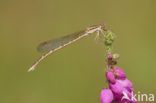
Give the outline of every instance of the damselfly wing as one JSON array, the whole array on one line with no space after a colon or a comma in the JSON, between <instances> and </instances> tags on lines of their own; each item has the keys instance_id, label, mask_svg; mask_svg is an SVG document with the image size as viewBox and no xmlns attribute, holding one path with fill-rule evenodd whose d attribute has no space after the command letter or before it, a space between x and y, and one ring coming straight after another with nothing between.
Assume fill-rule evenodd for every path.
<instances>
[{"instance_id":1,"label":"damselfly wing","mask_svg":"<svg viewBox=\"0 0 156 103\"><path fill-rule=\"evenodd\" d=\"M85 30L81 31L65 36L55 39L41 43L37 48L38 51L41 52L52 50L53 50L59 47L64 46L64 45L70 43L68 42L72 42L72 41L77 39L83 35L84 33L85 35Z\"/></svg>"}]
</instances>

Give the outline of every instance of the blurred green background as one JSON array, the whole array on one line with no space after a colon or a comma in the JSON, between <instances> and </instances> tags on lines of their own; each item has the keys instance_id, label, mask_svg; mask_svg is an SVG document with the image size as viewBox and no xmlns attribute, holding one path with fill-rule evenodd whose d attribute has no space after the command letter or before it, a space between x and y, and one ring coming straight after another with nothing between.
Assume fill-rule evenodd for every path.
<instances>
[{"instance_id":1,"label":"blurred green background","mask_svg":"<svg viewBox=\"0 0 156 103\"><path fill-rule=\"evenodd\" d=\"M156 13L155 0L0 0L0 78L0 103L100 103L99 95L102 88L107 87L107 83L105 77L105 52L104 45L95 43L94 40L95 34L80 40L73 44L51 55L38 65L35 71L31 72L27 72L28 68L43 54L36 51L36 48L39 43L48 40L62 36L84 29L89 26L101 23L102 21L106 23L108 27L110 26L117 36L117 38L114 44L114 48L115 52L120 53L121 57L118 64L126 73L128 78L133 82L136 93L139 91L142 93L151 93L156 94L156 84L155 80L156 76L155 60L156 56L156 41Z\"/></svg>"}]
</instances>

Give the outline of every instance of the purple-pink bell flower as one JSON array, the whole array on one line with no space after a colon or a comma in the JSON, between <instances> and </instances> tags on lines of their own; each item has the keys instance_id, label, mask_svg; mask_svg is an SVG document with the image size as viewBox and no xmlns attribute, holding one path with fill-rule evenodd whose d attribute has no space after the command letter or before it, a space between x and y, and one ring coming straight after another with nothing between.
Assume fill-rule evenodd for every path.
<instances>
[{"instance_id":1,"label":"purple-pink bell flower","mask_svg":"<svg viewBox=\"0 0 156 103\"><path fill-rule=\"evenodd\" d=\"M100 98L101 102L104 103L112 103L114 96L113 98L113 94L111 90L112 89L104 89L101 91Z\"/></svg>"},{"instance_id":2,"label":"purple-pink bell flower","mask_svg":"<svg viewBox=\"0 0 156 103\"><path fill-rule=\"evenodd\" d=\"M126 76L125 72L120 68L118 67L112 67L112 68L107 70L106 73L106 77L108 81L109 85L109 87L107 90L106 88L101 91L100 97L101 103L113 103L111 102L115 103L113 102L118 103L136 103L136 100L132 100L132 95L133 91L134 91L132 87L133 87L133 86L132 82L127 79Z\"/></svg>"}]
</instances>

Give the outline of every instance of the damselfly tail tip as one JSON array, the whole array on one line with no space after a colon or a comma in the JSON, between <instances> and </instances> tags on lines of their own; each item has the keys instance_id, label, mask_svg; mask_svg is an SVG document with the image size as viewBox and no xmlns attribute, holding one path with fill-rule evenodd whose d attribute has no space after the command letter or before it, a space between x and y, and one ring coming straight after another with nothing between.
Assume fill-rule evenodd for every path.
<instances>
[{"instance_id":1,"label":"damselfly tail tip","mask_svg":"<svg viewBox=\"0 0 156 103\"><path fill-rule=\"evenodd\" d=\"M35 66L33 66L29 68L28 71L29 72L34 70L35 68Z\"/></svg>"}]
</instances>

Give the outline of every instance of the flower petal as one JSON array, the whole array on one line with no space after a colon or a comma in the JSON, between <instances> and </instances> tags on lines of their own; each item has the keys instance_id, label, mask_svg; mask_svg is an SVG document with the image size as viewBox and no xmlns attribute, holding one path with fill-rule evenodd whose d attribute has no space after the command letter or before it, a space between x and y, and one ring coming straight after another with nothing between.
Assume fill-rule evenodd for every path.
<instances>
[{"instance_id":1,"label":"flower petal","mask_svg":"<svg viewBox=\"0 0 156 103\"><path fill-rule=\"evenodd\" d=\"M112 103L113 99L113 94L111 90L109 89L103 89L101 92L100 97L101 103Z\"/></svg>"},{"instance_id":2,"label":"flower petal","mask_svg":"<svg viewBox=\"0 0 156 103\"><path fill-rule=\"evenodd\" d=\"M115 77L112 71L108 69L106 73L106 76L109 81L110 82L114 84L116 82Z\"/></svg>"}]
</instances>

